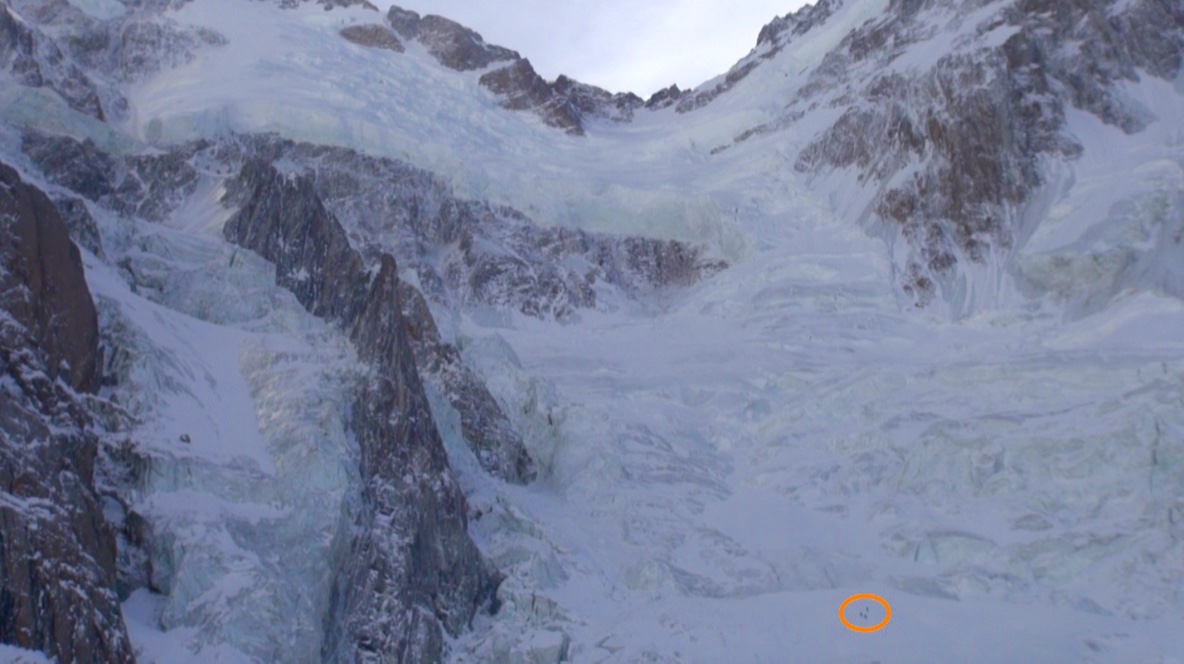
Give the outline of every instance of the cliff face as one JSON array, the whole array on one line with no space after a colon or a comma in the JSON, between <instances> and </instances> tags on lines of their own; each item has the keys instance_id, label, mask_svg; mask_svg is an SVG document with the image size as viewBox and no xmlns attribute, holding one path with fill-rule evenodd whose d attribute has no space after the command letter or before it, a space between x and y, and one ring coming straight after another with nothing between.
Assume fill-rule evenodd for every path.
<instances>
[{"instance_id":1,"label":"cliff face","mask_svg":"<svg viewBox=\"0 0 1184 664\"><path fill-rule=\"evenodd\" d=\"M63 662L127 662L133 659L115 590L116 556L114 535L106 523L93 485L97 440L90 431L85 394L95 387L98 346L97 315L84 277L80 256L53 204L42 192L23 182L14 169L0 163L0 323L0 608L0 642L47 653Z\"/></svg>"},{"instance_id":2,"label":"cliff face","mask_svg":"<svg viewBox=\"0 0 1184 664\"><path fill-rule=\"evenodd\" d=\"M339 571L323 654L332 661L354 661L371 655L401 661L436 661L442 656L444 631L456 635L492 597L498 582L467 534L467 504L454 480L420 380L402 312L400 287L394 259L385 254L371 270L351 247L342 228L324 208L307 177L287 178L266 162L254 160L245 165L229 196L242 207L225 226L226 239L257 252L276 264L277 283L291 290L310 312L341 324L372 371L360 387L354 403L353 426L361 451L363 507L349 555Z\"/></svg>"},{"instance_id":3,"label":"cliff face","mask_svg":"<svg viewBox=\"0 0 1184 664\"><path fill-rule=\"evenodd\" d=\"M452 21L394 8L383 15L357 0L79 2L75 0L6 0L0 7L0 148L51 185L46 198L8 169L0 174L0 638L68 661L123 661L131 658L117 597L131 598L126 620L165 643L235 648L266 661L435 661L490 634L461 635L486 607L503 606L495 637L470 649L482 661L555 661L619 647L582 627L556 586L591 569L548 539L570 525L553 516L516 514L516 486L544 476L531 495L568 491L562 519L599 519L654 559L611 579L613 599L669 591L713 598L782 587L754 557L727 584L683 568L677 557L701 521L677 520L657 539L651 526L687 504L681 483L725 489L726 459L694 448L771 450L766 441L863 420L877 443L899 423L877 421L874 408L837 422L792 416L801 393L774 406L781 379L817 362L820 381L882 339L881 313L948 303L952 318L975 310L976 287L1025 316L1045 304L1011 287L1105 302L1123 292L1184 297L1184 221L1178 153L1184 10L1168 0L823 0L765 26L753 51L725 74L688 92L672 86L648 100L537 74L529 60ZM694 292L659 298L727 267L697 243L586 230L595 228L702 239L747 265ZM99 331L78 256L67 235L94 254ZM614 311L646 333L581 337L584 323L607 332ZM710 544L712 571L742 557L739 544ZM1108 178L1147 181L1148 187L1107 199ZM908 547L940 549L942 537L900 530ZM460 461L473 513L449 465L440 430ZM947 418L960 431L990 412L958 407ZM615 376L607 347L617 342L629 371ZM463 437L489 479L450 443ZM1011 462L992 447L981 458L997 471ZM1157 441L1131 457L1166 459ZM668 386L638 379L670 370ZM934 412L953 394L934 386ZM653 109L644 123L607 130ZM846 307L860 316L848 337ZM628 622L609 614L597 630ZM103 398L92 394L103 363ZM114 545L103 512L120 528Z\"/></svg>"},{"instance_id":4,"label":"cliff face","mask_svg":"<svg viewBox=\"0 0 1184 664\"><path fill-rule=\"evenodd\" d=\"M452 186L440 176L397 160L371 156L350 149L279 140L265 136L244 137L244 154L287 164L294 169L309 172L320 200L362 246L392 253L404 270L414 270L425 296L446 306L510 308L538 318L568 318L580 310L598 307L604 288L635 296L692 284L725 268L725 263L708 258L701 247L679 241L595 233L570 228L545 226L515 209L457 196Z\"/></svg>"},{"instance_id":5,"label":"cliff face","mask_svg":"<svg viewBox=\"0 0 1184 664\"><path fill-rule=\"evenodd\" d=\"M67 229L56 208L44 193L24 183L14 169L0 164L0 214L5 216L5 294L4 308L46 354L51 380L61 378L73 389L93 392L96 369L98 335L97 317L85 280L79 251L69 240Z\"/></svg>"},{"instance_id":6,"label":"cliff face","mask_svg":"<svg viewBox=\"0 0 1184 664\"><path fill-rule=\"evenodd\" d=\"M875 233L902 237L907 248L897 262L898 287L920 307L943 297L957 312L962 269L1003 260L1017 245L1027 207L1046 184L1040 165L1047 161L1070 162L1082 156L1082 143L1067 129L1067 114L1075 107L1130 135L1140 132L1156 119L1125 87L1147 76L1174 81L1180 72L1184 40L1184 15L1177 4L1146 0L1119 3L1108 0L1068 3L1021 0L1013 3L966 0L951 2L892 0L883 14L851 30L813 69L780 119L745 131L735 139L739 143L788 128L822 108L838 115L800 151L793 168L808 176L825 175L837 169L853 169L861 182L878 189L871 203ZM774 22L762 33L761 42L771 53L784 47L845 4L834 0Z\"/></svg>"},{"instance_id":7,"label":"cliff face","mask_svg":"<svg viewBox=\"0 0 1184 664\"><path fill-rule=\"evenodd\" d=\"M105 115L99 95L88 76L69 59L54 42L17 16L9 4L0 5L0 70L7 70L23 85L36 88L46 87L56 92L75 110L103 121Z\"/></svg>"},{"instance_id":8,"label":"cliff face","mask_svg":"<svg viewBox=\"0 0 1184 664\"><path fill-rule=\"evenodd\" d=\"M617 94L561 76L555 82L548 82L537 73L529 61L510 49L486 43L480 34L453 21L436 15L421 16L417 13L394 6L386 16L386 25L349 26L340 33L344 38L360 45L403 53L405 49L401 40L418 42L443 66L460 72L489 69L480 79L480 84L501 97L505 109L533 111L548 125L578 136L584 134L586 121L593 118L621 121L630 121L636 109L643 107L643 100L630 92Z\"/></svg>"},{"instance_id":9,"label":"cliff face","mask_svg":"<svg viewBox=\"0 0 1184 664\"><path fill-rule=\"evenodd\" d=\"M195 191L198 173L191 163L192 154L208 144L201 142L161 153L133 155L117 159L103 152L89 139L80 141L68 136L52 136L30 131L22 135L22 150L45 174L50 181L127 217L138 217L151 221L160 221Z\"/></svg>"},{"instance_id":10,"label":"cliff face","mask_svg":"<svg viewBox=\"0 0 1184 664\"><path fill-rule=\"evenodd\" d=\"M483 468L495 475L512 482L529 482L537 476L535 465L524 448L521 436L480 377L464 362L456 346L443 341L423 294L405 282L399 282L402 313L416 364L425 380L441 393L459 413L463 437L473 448Z\"/></svg>"}]
</instances>

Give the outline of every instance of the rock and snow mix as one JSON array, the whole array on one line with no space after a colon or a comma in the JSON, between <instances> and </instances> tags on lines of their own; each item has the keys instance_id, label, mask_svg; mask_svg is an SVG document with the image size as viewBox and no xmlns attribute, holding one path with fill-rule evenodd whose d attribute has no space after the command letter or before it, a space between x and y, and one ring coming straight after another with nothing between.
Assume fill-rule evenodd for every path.
<instances>
[{"instance_id":1,"label":"rock and snow mix","mask_svg":"<svg viewBox=\"0 0 1184 664\"><path fill-rule=\"evenodd\" d=\"M1184 83L1184 13L1171 2L1094 0L1069 7L1040 0L825 1L769 24L752 53L719 79L643 101L563 80L543 82L514 54L443 18L375 12L363 3L144 3L17 0L0 8L0 102L0 155L50 196L82 252L103 338L92 433L99 438L97 505L118 539L116 579L95 581L78 592L122 600L122 618L140 662L286 661L635 662L1184 661ZM872 592L892 604L892 622L874 635L849 632L835 614L845 597ZM0 657L39 661L28 651L0 645ZM56 642L14 641L52 653Z\"/></svg>"}]
</instances>

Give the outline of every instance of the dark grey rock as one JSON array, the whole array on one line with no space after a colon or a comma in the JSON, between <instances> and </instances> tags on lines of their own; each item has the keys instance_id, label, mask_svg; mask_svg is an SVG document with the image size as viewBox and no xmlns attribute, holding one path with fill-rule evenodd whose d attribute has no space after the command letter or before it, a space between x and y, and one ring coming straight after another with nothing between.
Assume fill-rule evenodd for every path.
<instances>
[{"instance_id":1,"label":"dark grey rock","mask_svg":"<svg viewBox=\"0 0 1184 664\"><path fill-rule=\"evenodd\" d=\"M549 83L538 75L529 61L510 49L487 44L479 34L450 20L431 15L421 17L418 13L393 6L388 13L387 20L392 29L405 40L419 42L444 66L460 71L468 71L490 67L500 62L510 63L486 73L480 78L480 84L503 98L502 106L509 110L530 110L540 116L545 123L573 135L584 135L586 119L597 118L619 121L631 121L635 110L643 105L642 100L631 93L616 94L560 76L555 82ZM367 31L367 40L376 36Z\"/></svg>"},{"instance_id":2,"label":"dark grey rock","mask_svg":"<svg viewBox=\"0 0 1184 664\"><path fill-rule=\"evenodd\" d=\"M88 209L84 200L69 195L55 198L54 202L68 230L70 239L76 244L88 250L101 259L105 257L98 225Z\"/></svg>"},{"instance_id":3,"label":"dark grey rock","mask_svg":"<svg viewBox=\"0 0 1184 664\"><path fill-rule=\"evenodd\" d=\"M443 633L458 634L481 607L490 603L500 580L483 559L467 533L467 504L452 475L417 369L402 310L400 289L394 258L383 254L372 271L351 247L343 229L322 204L309 177L287 178L266 161L250 160L228 192L228 201L241 207L224 228L228 240L255 251L277 265L277 283L289 289L310 312L341 324L372 371L355 398L352 426L360 444L364 503L348 558L339 573L333 600L333 614L326 617L327 639L323 654L327 660L352 662L370 658L403 662L438 661L443 655Z\"/></svg>"},{"instance_id":4,"label":"dark grey rock","mask_svg":"<svg viewBox=\"0 0 1184 664\"><path fill-rule=\"evenodd\" d=\"M67 230L55 206L45 194L23 182L15 170L0 163L0 216L4 221L4 266L1 275L5 283L3 308L31 337L46 354L51 380L61 377L75 390L90 391L95 387L98 335L97 315L86 284L79 250L69 239Z\"/></svg>"},{"instance_id":5,"label":"dark grey rock","mask_svg":"<svg viewBox=\"0 0 1184 664\"><path fill-rule=\"evenodd\" d=\"M691 284L725 267L724 263L706 258L700 248L676 241L598 234L572 229L542 227L516 210L458 198L450 185L438 176L394 160L371 157L351 150L258 137L245 140L245 150L268 160L281 160L313 174L317 192L326 207L356 236L361 246L377 246L394 254L403 268L415 270L425 296L446 306L512 308L539 318L567 318L577 311L598 306L597 288L606 287L633 297Z\"/></svg>"},{"instance_id":6,"label":"dark grey rock","mask_svg":"<svg viewBox=\"0 0 1184 664\"><path fill-rule=\"evenodd\" d=\"M290 169L310 173L318 202L346 225L364 252L391 252L403 266L415 270L426 296L448 306L508 307L542 318L567 318L580 309L598 307L597 289L610 288L631 297L690 284L722 268L724 264L704 258L699 248L673 241L600 235L576 230L540 227L515 210L457 198L449 185L439 177L395 160L370 157L349 149L302 144L266 136L248 136L216 143L200 142L145 154L112 159L89 142L27 133L23 148L53 181L124 215L162 221L195 189L200 178L197 166L223 172L253 159L287 164ZM508 438L483 390L474 383L462 387L437 385L443 394L476 398L486 405L466 404L452 400L468 425L482 420L498 429L489 446L475 434L470 440L484 458L493 450L511 450L503 445ZM519 450L487 458L486 469L510 481L521 481ZM417 354L420 371L427 371L429 354ZM309 287L295 282L283 284L294 289ZM443 353L446 346L430 345ZM375 254L366 263L378 262Z\"/></svg>"},{"instance_id":7,"label":"dark grey rock","mask_svg":"<svg viewBox=\"0 0 1184 664\"><path fill-rule=\"evenodd\" d=\"M536 478L537 471L525 448L522 438L484 383L471 368L464 364L457 347L442 341L426 301L420 291L402 281L400 287L402 310L416 363L423 377L437 389L459 413L463 437L472 447L482 467L488 472L507 481L526 484Z\"/></svg>"},{"instance_id":8,"label":"dark grey rock","mask_svg":"<svg viewBox=\"0 0 1184 664\"><path fill-rule=\"evenodd\" d=\"M644 106L643 99L632 93L613 93L598 87L582 83L561 74L552 85L554 96L564 104L570 106L582 122L588 118L606 119L615 122L627 122L632 120L636 110Z\"/></svg>"},{"instance_id":9,"label":"dark grey rock","mask_svg":"<svg viewBox=\"0 0 1184 664\"><path fill-rule=\"evenodd\" d=\"M114 158L102 151L89 139L80 142L70 136L53 136L30 131L22 136L22 148L29 157L45 174L50 181L72 191L93 202L106 206L123 215L153 221L161 221L195 191L200 175L191 163L195 153L211 148L209 143L199 142L174 147L168 151Z\"/></svg>"},{"instance_id":10,"label":"dark grey rock","mask_svg":"<svg viewBox=\"0 0 1184 664\"><path fill-rule=\"evenodd\" d=\"M123 159L119 173L119 180L109 205L122 215L139 217L151 221L162 221L195 191L200 177L191 162L195 152L206 147L204 142L175 147L164 153L130 156Z\"/></svg>"},{"instance_id":11,"label":"dark grey rock","mask_svg":"<svg viewBox=\"0 0 1184 664\"><path fill-rule=\"evenodd\" d=\"M645 103L646 108L652 110L657 110L668 107L677 103L684 95L684 91L680 90L678 85L674 84L655 93Z\"/></svg>"},{"instance_id":12,"label":"dark grey rock","mask_svg":"<svg viewBox=\"0 0 1184 664\"><path fill-rule=\"evenodd\" d=\"M375 24L347 26L339 32L346 40L364 46L389 50L402 54L406 49L391 29L386 26Z\"/></svg>"},{"instance_id":13,"label":"dark grey rock","mask_svg":"<svg viewBox=\"0 0 1184 664\"><path fill-rule=\"evenodd\" d=\"M502 106L510 110L535 110L548 125L562 129L572 135L582 135L584 131L578 110L556 93L555 89L537 74L528 59L518 59L512 64L483 75L479 80L480 84L503 97Z\"/></svg>"},{"instance_id":14,"label":"dark grey rock","mask_svg":"<svg viewBox=\"0 0 1184 664\"><path fill-rule=\"evenodd\" d=\"M92 201L102 201L115 192L112 180L115 170L115 161L88 139L81 142L66 136L50 136L34 132L28 132L22 136L22 149L52 182L62 186Z\"/></svg>"},{"instance_id":15,"label":"dark grey rock","mask_svg":"<svg viewBox=\"0 0 1184 664\"><path fill-rule=\"evenodd\" d=\"M47 195L24 183L14 170L0 163L0 399L0 589L0 642L43 652L63 662L131 662L133 657L116 594L116 553L113 533L106 523L93 485L97 442L82 393L95 387L98 347L96 314L83 274L79 253Z\"/></svg>"},{"instance_id":16,"label":"dark grey rock","mask_svg":"<svg viewBox=\"0 0 1184 664\"><path fill-rule=\"evenodd\" d=\"M981 33L1009 25L1017 29L1001 46L975 52L953 52L940 57L931 69L914 76L880 72L910 45L930 38L935 29L930 12L948 12L950 2L893 1L884 16L853 30L810 76L795 105L824 102L848 109L801 152L794 168L806 174L832 168L857 168L863 179L887 183L873 203L874 215L891 227L899 228L913 253L901 270L901 289L921 306L930 302L960 261L983 262L993 252L1007 252L1014 243L1020 208L1043 185L1037 164L1043 158L1075 159L1082 147L1065 132L1065 106L1074 105L1129 133L1141 131L1150 119L1146 110L1123 96L1117 83L1138 78L1137 69L1172 81L1179 74L1184 46L1184 11L1177 4L1148 0L1125 3L1097 0L1070 3L1022 0L976 28ZM953 6L967 15L983 5L983 0L962 0ZM923 166L903 182L894 177L913 162ZM1080 44L1082 52L1065 44Z\"/></svg>"},{"instance_id":17,"label":"dark grey rock","mask_svg":"<svg viewBox=\"0 0 1184 664\"><path fill-rule=\"evenodd\" d=\"M593 118L622 122L631 121L636 109L643 106L642 99L630 93L613 94L600 88L581 83L562 75L553 83L549 83L537 74L528 60L520 58L509 65L484 74L479 80L480 84L503 98L502 106L510 110L532 110L550 126L562 129L573 135L584 135L586 121Z\"/></svg>"},{"instance_id":18,"label":"dark grey rock","mask_svg":"<svg viewBox=\"0 0 1184 664\"><path fill-rule=\"evenodd\" d=\"M92 63L102 70L110 72L125 81L139 80L157 72L176 68L192 61L198 51L204 48L225 45L226 38L211 29L183 27L167 19L157 18L153 20L130 21L112 31L108 49L88 54Z\"/></svg>"},{"instance_id":19,"label":"dark grey rock","mask_svg":"<svg viewBox=\"0 0 1184 664\"><path fill-rule=\"evenodd\" d=\"M481 85L504 97L503 106L511 110L525 110L542 106L551 100L553 93L551 87L542 77L537 74L528 59L517 59L514 63L483 75L480 79ZM578 119L573 117L568 120L565 128L578 127Z\"/></svg>"},{"instance_id":20,"label":"dark grey rock","mask_svg":"<svg viewBox=\"0 0 1184 664\"><path fill-rule=\"evenodd\" d=\"M8 69L21 84L31 87L46 87L58 93L71 108L100 120L105 120L105 115L100 96L90 78L69 60L52 40L18 16L8 4L0 4L0 69Z\"/></svg>"},{"instance_id":21,"label":"dark grey rock","mask_svg":"<svg viewBox=\"0 0 1184 664\"><path fill-rule=\"evenodd\" d=\"M388 24L404 39L420 42L443 66L459 71L467 71L481 69L499 61L519 60L519 54L509 49L487 44L480 34L453 21L436 15L421 16L417 13L392 6L387 15Z\"/></svg>"}]
</instances>

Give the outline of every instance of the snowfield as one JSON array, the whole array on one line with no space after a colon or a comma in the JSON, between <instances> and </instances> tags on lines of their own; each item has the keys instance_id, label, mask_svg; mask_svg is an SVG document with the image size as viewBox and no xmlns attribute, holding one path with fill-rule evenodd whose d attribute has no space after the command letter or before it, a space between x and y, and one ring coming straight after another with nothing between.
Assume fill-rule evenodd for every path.
<instances>
[{"instance_id":1,"label":"snowfield","mask_svg":"<svg viewBox=\"0 0 1184 664\"><path fill-rule=\"evenodd\" d=\"M716 104L680 119L671 110L639 115L635 124L597 126L582 141L561 135L526 114L503 113L471 75L443 71L413 44L401 56L328 38L344 23L377 21L364 10L294 9L297 19L266 30L271 8L213 0L187 5L179 17L223 32L230 44L135 90L133 133L147 141L169 141L224 131L265 131L402 158L447 175L464 194L510 202L542 221L708 242L736 265L707 282L636 312L585 313L570 326L511 316L437 316L524 431L544 478L528 488L505 486L483 475L460 437L456 415L439 397L432 400L454 464L472 498L472 530L486 553L506 574L500 611L451 644L455 662L953 662L1182 662L1184 644L1184 305L1148 284L1146 271L1073 281L1061 299L1029 300L1031 292L1061 288L1039 266L1059 252L1105 251L1094 228L1119 233L1106 211L1125 210L1132 230L1111 244L1154 254L1163 208L1180 211L1184 151L1179 92L1152 81L1133 89L1160 119L1134 140L1082 113L1072 121L1086 157L1051 174L1047 209L1021 248L1024 285L1000 272L967 277L984 292L965 320L903 309L894 289L890 248L858 226L870 195L850 172L804 183L788 165L792 155L833 118L824 110L786 128L776 143L750 141L711 158L706 152L751 126L772 120L791 90L768 82L814 65L847 30L877 13L865 2L817 38L792 47ZM263 405L278 400L340 398L283 391L290 382L256 377L269 345L235 333L224 361L210 348L206 361L243 374L253 387L242 420L258 417L263 439L270 438ZM892 604L892 623L872 635L847 631L836 614L846 596L874 592ZM282 498L280 512L255 518L326 534ZM287 487L275 446L255 442L259 470ZM266 638L226 626L192 639L211 644ZM256 613L253 603L218 608L216 623ZM1156 269L1178 276L1179 251L1159 257ZM320 463L339 468L348 448L341 442ZM229 508L213 502L206 516L177 519L225 520ZM133 634L150 654L156 639L133 622ZM290 626L261 619L253 629L281 632ZM207 226L200 214L174 223L191 229ZM150 608L137 599L127 606L133 619ZM294 567L252 563L282 576ZM198 408L231 416L226 404Z\"/></svg>"},{"instance_id":2,"label":"snowfield","mask_svg":"<svg viewBox=\"0 0 1184 664\"><path fill-rule=\"evenodd\" d=\"M451 462L470 500L470 530L485 555L505 574L497 615L483 615L450 646L450 662L512 664L673 662L1040 662L1184 663L1184 115L1184 85L1150 78L1121 85L1153 120L1132 136L1070 108L1068 130L1084 147L1081 159L1041 163L1045 183L1011 252L996 262L966 267L953 300L917 310L896 289L898 241L867 226L874 188L850 168L808 178L792 168L798 153L842 111L824 105L777 129L775 140L749 140L713 153L753 126L777 122L801 84L779 84L815 66L848 31L882 12L887 1L850 2L812 37L792 44L715 102L693 113L640 112L632 124L593 124L584 138L566 136L530 114L505 112L475 73L448 72L413 42L404 55L358 46L336 35L344 25L380 22L375 12L304 5L278 15L271 3L197 0L170 14L179 23L213 28L229 42L129 88L130 115L116 135L36 92L0 89L0 114L71 132L117 152L236 132L264 132L406 160L450 179L459 194L512 205L541 223L702 242L732 266L693 287L607 310L581 311L566 324L506 312L434 311L444 337L456 343L523 434L541 479L523 488L484 474L462 437L458 415L439 394L429 395ZM137 591L123 606L131 637L145 663L319 661L330 586L359 497L357 451L347 426L350 390L362 372L343 333L306 313L291 294L274 285L274 266L222 240L221 175L207 172L193 197L163 225L98 217L105 245L153 278L133 290L115 268L87 254L87 275L105 326L129 351L115 398L132 413L154 466L134 505L161 533L152 582L165 594ZM865 592L891 604L892 622L871 635L847 630L836 613L845 598ZM920 68L975 28L969 19L902 54L897 67ZM880 623L880 608L863 601L845 614L852 622ZM105 16L120 9L106 0L79 4ZM0 658L38 658L0 646ZM1008 36L1001 30L979 37L995 45Z\"/></svg>"},{"instance_id":3,"label":"snowfield","mask_svg":"<svg viewBox=\"0 0 1184 664\"><path fill-rule=\"evenodd\" d=\"M509 657L556 632L570 635L572 661L1031 662L1177 662L1184 648L1181 606L1184 440L1184 309L1177 300L1134 295L1108 312L1067 324L1046 316L986 315L956 324L896 312L890 292L858 281L807 278L775 248L681 297L662 318L591 317L566 329L521 320L511 331L467 327L471 350L534 435L534 456L549 466L549 481L523 490L496 486L473 479L484 515L474 526L498 562L514 571L506 585L507 605L488 627L462 639L458 661L487 661L491 651ZM854 634L840 624L835 613L846 596L873 592L892 604L893 622L876 634Z\"/></svg>"},{"instance_id":4,"label":"snowfield","mask_svg":"<svg viewBox=\"0 0 1184 664\"><path fill-rule=\"evenodd\" d=\"M138 249L130 253L138 273L155 275L160 281L140 284L136 294L106 266L89 257L88 279L109 333L127 356L114 359L122 382L111 395L141 422L129 434L152 463L132 506L152 522L156 537L151 581L164 595L137 590L123 606L130 633L145 662L194 662L315 661L319 652L334 572L348 545L348 528L360 494L356 445L346 428L351 388L361 371L343 334L306 313L291 294L274 285L274 267L252 254L228 245L205 224L220 213L212 204L218 192L206 186L177 217L165 226L107 221L107 239L119 238Z\"/></svg>"}]
</instances>

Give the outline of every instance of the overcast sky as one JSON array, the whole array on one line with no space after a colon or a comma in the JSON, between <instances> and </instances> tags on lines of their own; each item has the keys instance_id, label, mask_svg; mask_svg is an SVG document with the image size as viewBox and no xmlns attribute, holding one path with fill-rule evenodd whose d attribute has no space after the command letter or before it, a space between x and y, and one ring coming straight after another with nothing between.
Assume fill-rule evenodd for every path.
<instances>
[{"instance_id":1,"label":"overcast sky","mask_svg":"<svg viewBox=\"0 0 1184 664\"><path fill-rule=\"evenodd\" d=\"M397 0L393 4L425 14L440 14L477 30L488 42L511 48L529 59L538 73L550 80L561 74L617 92L631 91L645 97L673 82L686 89L724 72L754 47L761 28L776 16L785 15L808 3L804 0L584 0Z\"/></svg>"}]
</instances>

